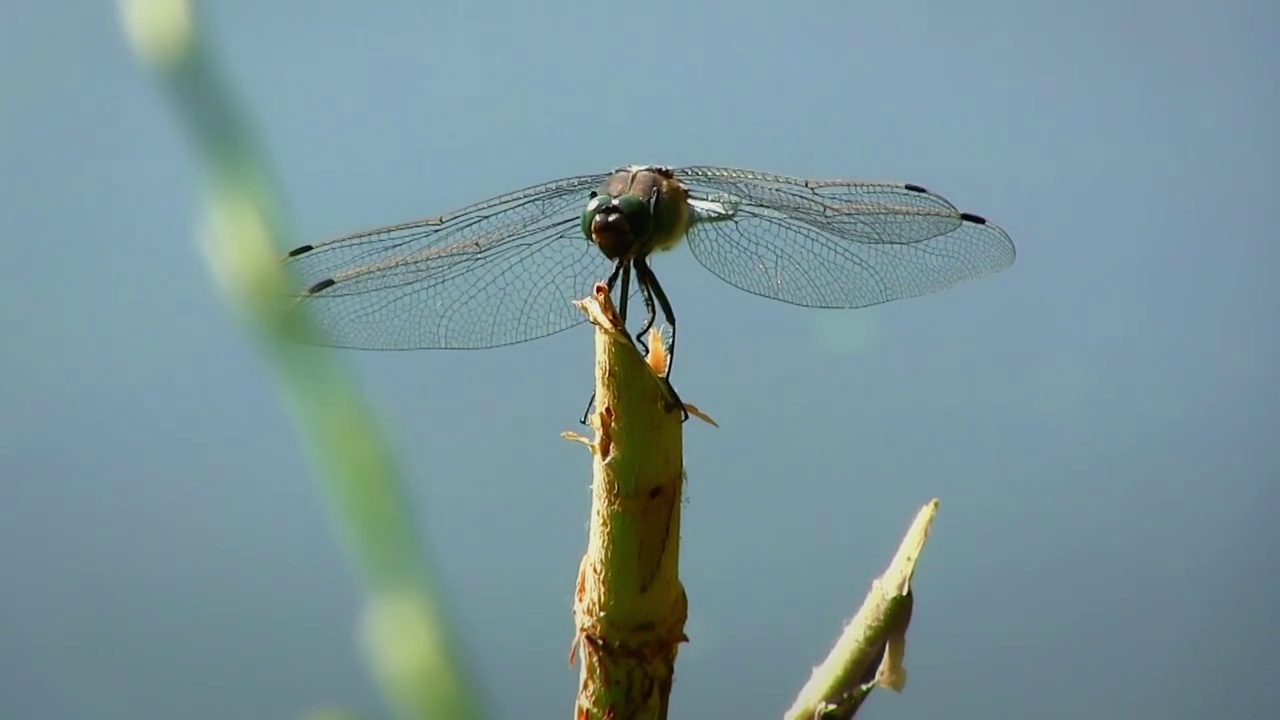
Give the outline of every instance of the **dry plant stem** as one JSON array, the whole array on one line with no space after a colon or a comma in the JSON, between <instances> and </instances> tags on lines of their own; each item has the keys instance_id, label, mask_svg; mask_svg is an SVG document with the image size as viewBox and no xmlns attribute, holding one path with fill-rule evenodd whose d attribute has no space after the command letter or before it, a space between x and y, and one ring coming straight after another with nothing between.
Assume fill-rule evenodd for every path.
<instances>
[{"instance_id":1,"label":"dry plant stem","mask_svg":"<svg viewBox=\"0 0 1280 720\"><path fill-rule=\"evenodd\" d=\"M593 456L592 506L587 550L580 566L574 604L576 634L570 659L581 658L580 684L575 707L576 718L666 718L678 645L686 639L687 600L678 574L681 499L683 487L682 426L680 411L671 409L669 393L630 340L603 286L597 286L593 296L578 303L595 325L596 382L597 404L591 421L596 437L589 443Z\"/></svg>"},{"instance_id":2,"label":"dry plant stem","mask_svg":"<svg viewBox=\"0 0 1280 720\"><path fill-rule=\"evenodd\" d=\"M868 694L877 686L902 691L906 681L906 671L902 664L905 650L905 635L910 621L913 603L911 583L917 560L923 548L938 507L936 498L921 509L885 573L873 582L871 590L857 614L850 620L836 644L822 664L816 668L785 717L789 719L822 719L852 718Z\"/></svg>"}]
</instances>

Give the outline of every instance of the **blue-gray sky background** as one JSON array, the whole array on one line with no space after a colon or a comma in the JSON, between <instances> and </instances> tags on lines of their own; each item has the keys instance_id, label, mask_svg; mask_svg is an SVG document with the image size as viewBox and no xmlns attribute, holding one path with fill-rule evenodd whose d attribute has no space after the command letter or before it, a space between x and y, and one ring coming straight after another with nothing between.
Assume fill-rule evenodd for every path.
<instances>
[{"instance_id":1,"label":"blue-gray sky background","mask_svg":"<svg viewBox=\"0 0 1280 720\"><path fill-rule=\"evenodd\" d=\"M814 312L755 298L719 282L683 250L655 262L682 322L677 387L722 426L687 425L688 494L681 565L692 608L673 699L677 716L777 717L887 561L917 507L938 496L942 509L919 573L904 695L877 694L863 712L872 717L1172 718L1280 716L1277 530L1280 398L1274 172L1280 99L1277 5L1263 1L1026 3L1011 0L759 3L307 3L294 1L205 3L206 26L268 145L299 241L433 214L539 181L636 162L733 165L792 174L915 181L1006 227L1018 245L1019 261L1006 273L942 294L855 313ZM5 3L0 10L0 718L286 718L325 704L382 713L355 647L358 590L325 517L294 433L258 359L213 292L192 237L200 206L193 159L166 105L129 56L111 3ZM571 592L588 520L589 455L561 438L590 392L591 332L585 327L530 344L492 351L347 355L392 428L462 638L498 717L566 717L578 672L568 666Z\"/></svg>"}]
</instances>

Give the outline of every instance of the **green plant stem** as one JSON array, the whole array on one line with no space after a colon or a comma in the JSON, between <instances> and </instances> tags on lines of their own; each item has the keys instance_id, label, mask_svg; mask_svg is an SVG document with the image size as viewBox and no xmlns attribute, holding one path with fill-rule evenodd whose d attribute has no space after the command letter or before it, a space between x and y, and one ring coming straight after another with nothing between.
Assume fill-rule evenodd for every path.
<instances>
[{"instance_id":1,"label":"green plant stem","mask_svg":"<svg viewBox=\"0 0 1280 720\"><path fill-rule=\"evenodd\" d=\"M331 353L285 340L287 335L313 332L305 317L283 301L292 287L279 262L286 234L264 162L251 139L250 127L197 31L196 14L185 0L124 0L121 4L122 21L136 56L157 76L199 155L206 196L207 222L203 238L207 261L219 288L267 360L319 478L332 519L366 586L367 600L362 628L366 656L389 703L401 718L470 718L479 715L470 685L450 643L442 607L433 594L428 565L402 495L399 474L385 436L355 382Z\"/></svg>"},{"instance_id":2,"label":"green plant stem","mask_svg":"<svg viewBox=\"0 0 1280 720\"><path fill-rule=\"evenodd\" d=\"M910 621L914 599L911 584L916 564L937 512L938 503L936 499L926 504L918 513L885 573L875 581L861 608L849 622L825 660L816 668L785 717L791 720L835 720L853 717L860 705L876 686L900 691L905 687L906 671L903 665L906 632Z\"/></svg>"}]
</instances>

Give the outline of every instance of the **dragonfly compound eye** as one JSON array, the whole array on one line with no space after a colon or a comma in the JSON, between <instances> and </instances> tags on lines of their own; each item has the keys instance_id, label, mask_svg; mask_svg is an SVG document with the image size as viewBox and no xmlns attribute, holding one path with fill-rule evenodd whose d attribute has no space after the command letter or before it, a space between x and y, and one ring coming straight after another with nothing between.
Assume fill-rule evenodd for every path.
<instances>
[{"instance_id":1,"label":"dragonfly compound eye","mask_svg":"<svg viewBox=\"0 0 1280 720\"><path fill-rule=\"evenodd\" d=\"M652 225L652 213L649 203L639 196L634 194L626 194L615 199L614 204L626 218L631 230L634 241L639 242L646 240L650 233Z\"/></svg>"},{"instance_id":2,"label":"dragonfly compound eye","mask_svg":"<svg viewBox=\"0 0 1280 720\"><path fill-rule=\"evenodd\" d=\"M582 232L587 239L593 239L592 234L592 227L594 219L601 208L612 202L612 198L600 195L593 191L590 199L583 213L581 221Z\"/></svg>"},{"instance_id":3,"label":"dragonfly compound eye","mask_svg":"<svg viewBox=\"0 0 1280 720\"><path fill-rule=\"evenodd\" d=\"M647 237L652 224L652 216L648 206L642 199L634 195L625 195L597 205L594 199L583 216L584 231L608 259L617 259L625 256L640 248Z\"/></svg>"}]
</instances>

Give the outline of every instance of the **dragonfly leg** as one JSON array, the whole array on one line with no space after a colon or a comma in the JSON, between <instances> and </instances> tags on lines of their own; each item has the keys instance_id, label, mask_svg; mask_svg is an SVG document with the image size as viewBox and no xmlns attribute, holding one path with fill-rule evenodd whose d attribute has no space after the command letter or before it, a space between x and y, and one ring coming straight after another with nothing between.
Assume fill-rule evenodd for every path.
<instances>
[{"instance_id":1,"label":"dragonfly leg","mask_svg":"<svg viewBox=\"0 0 1280 720\"><path fill-rule=\"evenodd\" d=\"M637 278L640 285L646 310L646 321L635 337L643 351L643 354L648 355L650 349L645 337L656 321L656 313L653 293L649 282L641 280L641 271L638 266L636 270ZM637 261L643 266L643 261Z\"/></svg>"},{"instance_id":2,"label":"dragonfly leg","mask_svg":"<svg viewBox=\"0 0 1280 720\"><path fill-rule=\"evenodd\" d=\"M657 281L652 272L648 267L644 257L638 256L632 260L642 290L642 294L646 310L646 321L635 337L643 349L643 353L647 355L650 349L645 337L656 321L656 312L652 286ZM649 203L650 211L655 212L660 193L659 189L655 187L650 194ZM641 280L643 272L647 279Z\"/></svg>"},{"instance_id":3,"label":"dragonfly leg","mask_svg":"<svg viewBox=\"0 0 1280 720\"><path fill-rule=\"evenodd\" d=\"M671 328L671 337L669 347L669 358L664 375L669 377L675 350L676 328L676 320L670 303L656 276L643 259L635 260L637 277L645 291L646 305L648 312L648 319L642 333L647 332L656 320L656 313L653 304L655 298Z\"/></svg>"},{"instance_id":4,"label":"dragonfly leg","mask_svg":"<svg viewBox=\"0 0 1280 720\"><path fill-rule=\"evenodd\" d=\"M646 311L646 321L635 337L642 348L644 354L648 355L650 349L645 337L656 321L656 312L651 284L656 280L643 257L637 257L631 262L635 267L637 279L640 284ZM655 212L658 199L660 195L659 189L655 187L651 193L649 200L650 211ZM642 272L647 275L648 280L642 280Z\"/></svg>"},{"instance_id":5,"label":"dragonfly leg","mask_svg":"<svg viewBox=\"0 0 1280 720\"><path fill-rule=\"evenodd\" d=\"M642 258L637 258L634 262L637 278L646 292L647 305L650 309L649 318L646 329L651 326L656 319L652 307L654 297L671 327L671 336L667 354L667 363L662 377L682 414L682 421L689 419L689 414L670 381L670 375L675 355L676 322L671 305L656 276Z\"/></svg>"},{"instance_id":6,"label":"dragonfly leg","mask_svg":"<svg viewBox=\"0 0 1280 720\"><path fill-rule=\"evenodd\" d=\"M621 276L621 286L618 306L619 316L625 330L630 289L630 283L632 272L630 265L624 262L620 262L619 265L622 269Z\"/></svg>"},{"instance_id":7,"label":"dragonfly leg","mask_svg":"<svg viewBox=\"0 0 1280 720\"><path fill-rule=\"evenodd\" d=\"M621 272L623 268L623 264L620 262L615 262L615 266L606 280L606 286L609 291L612 292L619 278Z\"/></svg>"}]
</instances>

